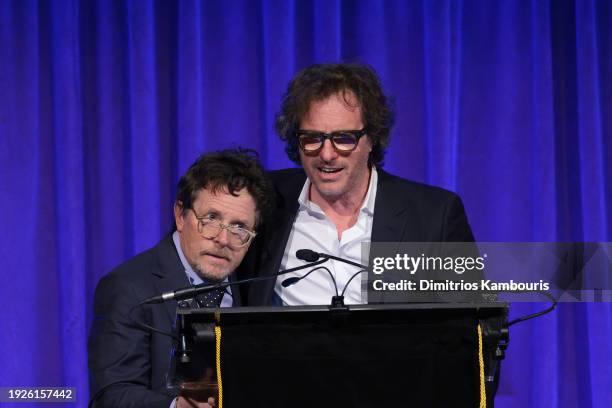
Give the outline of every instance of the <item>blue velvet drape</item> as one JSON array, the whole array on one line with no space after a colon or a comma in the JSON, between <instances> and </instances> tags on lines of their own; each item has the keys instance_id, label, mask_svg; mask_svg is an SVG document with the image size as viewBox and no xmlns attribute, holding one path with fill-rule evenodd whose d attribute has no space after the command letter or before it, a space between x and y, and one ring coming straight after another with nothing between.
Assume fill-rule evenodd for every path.
<instances>
[{"instance_id":1,"label":"blue velvet drape","mask_svg":"<svg viewBox=\"0 0 612 408\"><path fill-rule=\"evenodd\" d=\"M607 241L611 240L612 140L612 6L609 0L457 1L244 0L216 1L64 1L0 0L0 256L2 316L0 339L0 386L77 386L80 406L85 406L88 394L86 339L91 320L92 292L99 278L120 262L156 243L171 226L171 206L177 178L201 151L241 145L256 148L269 169L291 166L273 130L273 118L288 80L299 69L314 62L351 61L365 62L376 68L395 106L396 124L385 167L394 174L456 190L463 198L478 241ZM497 402L499 407L612 407L612 309L609 304L563 304L554 314L513 327ZM513 316L537 309L542 305L520 304L513 307Z\"/></svg>"}]
</instances>

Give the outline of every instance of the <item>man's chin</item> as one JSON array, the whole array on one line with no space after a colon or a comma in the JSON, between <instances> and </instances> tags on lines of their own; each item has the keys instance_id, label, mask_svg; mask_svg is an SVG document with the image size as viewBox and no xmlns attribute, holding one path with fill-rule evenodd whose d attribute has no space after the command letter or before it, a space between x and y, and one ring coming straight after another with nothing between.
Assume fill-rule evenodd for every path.
<instances>
[{"instance_id":1,"label":"man's chin","mask_svg":"<svg viewBox=\"0 0 612 408\"><path fill-rule=\"evenodd\" d=\"M229 276L230 272L224 271L219 271L212 269L196 268L195 272L203 279L211 283L215 283L222 282Z\"/></svg>"}]
</instances>

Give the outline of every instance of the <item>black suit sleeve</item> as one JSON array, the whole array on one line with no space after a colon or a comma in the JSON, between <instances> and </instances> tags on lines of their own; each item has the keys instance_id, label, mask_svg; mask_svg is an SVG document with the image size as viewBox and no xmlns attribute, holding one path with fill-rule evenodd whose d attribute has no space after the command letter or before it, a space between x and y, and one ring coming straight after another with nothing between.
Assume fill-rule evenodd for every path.
<instances>
[{"instance_id":1,"label":"black suit sleeve","mask_svg":"<svg viewBox=\"0 0 612 408\"><path fill-rule=\"evenodd\" d=\"M469 257L474 259L480 256L479 250L468 222L465 210L461 200L457 195L452 194L451 198L446 205L443 228L443 242L466 242L466 244L446 252L443 256L448 256L456 258ZM462 292L456 291L445 295L445 301L476 302L496 301L496 294L484 294L473 291L468 291ZM461 275L450 274L451 278L460 279L471 282L477 282L485 278L484 272L481 270L476 270L467 271ZM448 274L443 276L448 279Z\"/></svg>"},{"instance_id":2,"label":"black suit sleeve","mask_svg":"<svg viewBox=\"0 0 612 408\"><path fill-rule=\"evenodd\" d=\"M137 304L137 297L128 281L112 274L101 280L96 290L94 301L94 319L88 346L89 352L90 379L92 386L93 407L153 407L168 408L175 397L160 391L153 391L154 385L151 384L151 335L134 324L129 315L130 310ZM151 325L151 310L144 308L136 308L132 315L134 319Z\"/></svg>"},{"instance_id":3,"label":"black suit sleeve","mask_svg":"<svg viewBox=\"0 0 612 408\"><path fill-rule=\"evenodd\" d=\"M442 242L471 242L475 241L472 231L468 222L465 210L461 200L457 195L452 194L446 205L444 216Z\"/></svg>"}]
</instances>

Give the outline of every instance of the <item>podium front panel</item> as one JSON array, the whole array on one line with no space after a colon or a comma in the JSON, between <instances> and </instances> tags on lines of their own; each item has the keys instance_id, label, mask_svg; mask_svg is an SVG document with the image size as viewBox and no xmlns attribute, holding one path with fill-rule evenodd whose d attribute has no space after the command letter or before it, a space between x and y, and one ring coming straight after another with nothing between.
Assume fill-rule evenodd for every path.
<instances>
[{"instance_id":1,"label":"podium front panel","mask_svg":"<svg viewBox=\"0 0 612 408\"><path fill-rule=\"evenodd\" d=\"M408 305L354 306L348 310L332 311L324 307L245 308L189 310L180 312L186 327L205 327L217 323L221 329L221 370L224 407L262 406L269 407L477 407L480 400L480 380L477 327L480 320L504 318L507 313L505 306L487 304L482 306L462 305L419 304ZM198 339L193 330L190 334L191 349L215 347L210 341Z\"/></svg>"}]
</instances>

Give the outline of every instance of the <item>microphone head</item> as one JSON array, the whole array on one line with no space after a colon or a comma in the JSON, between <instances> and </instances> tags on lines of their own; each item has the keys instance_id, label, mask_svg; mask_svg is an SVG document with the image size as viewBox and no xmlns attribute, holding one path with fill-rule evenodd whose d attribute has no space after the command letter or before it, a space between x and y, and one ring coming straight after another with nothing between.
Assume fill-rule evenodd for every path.
<instances>
[{"instance_id":1,"label":"microphone head","mask_svg":"<svg viewBox=\"0 0 612 408\"><path fill-rule=\"evenodd\" d=\"M287 287L292 285L298 282L301 278L299 277L289 277L281 282L281 284L283 287Z\"/></svg>"},{"instance_id":2,"label":"microphone head","mask_svg":"<svg viewBox=\"0 0 612 408\"><path fill-rule=\"evenodd\" d=\"M296 257L301 260L308 262L316 262L319 258L320 257L318 253L309 249L301 249L296 251Z\"/></svg>"}]
</instances>

